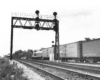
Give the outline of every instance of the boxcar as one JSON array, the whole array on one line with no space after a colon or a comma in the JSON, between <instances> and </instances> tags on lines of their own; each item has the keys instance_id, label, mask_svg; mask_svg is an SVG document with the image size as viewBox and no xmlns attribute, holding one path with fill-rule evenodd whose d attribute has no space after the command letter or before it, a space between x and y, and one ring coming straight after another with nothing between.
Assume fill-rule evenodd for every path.
<instances>
[{"instance_id":1,"label":"boxcar","mask_svg":"<svg viewBox=\"0 0 100 80\"><path fill-rule=\"evenodd\" d=\"M59 50L59 55L62 60L65 60L66 58L66 45L60 45L59 48L60 52Z\"/></svg>"},{"instance_id":2,"label":"boxcar","mask_svg":"<svg viewBox=\"0 0 100 80\"><path fill-rule=\"evenodd\" d=\"M82 44L82 51L83 57L86 61L90 62L91 61L95 62L100 61L100 39L95 39L97 40L84 41Z\"/></svg>"},{"instance_id":3,"label":"boxcar","mask_svg":"<svg viewBox=\"0 0 100 80\"><path fill-rule=\"evenodd\" d=\"M77 61L78 60L81 58L81 51L79 50L81 50L80 46L81 48L80 43L79 41L77 42L66 44L66 59L73 59Z\"/></svg>"},{"instance_id":4,"label":"boxcar","mask_svg":"<svg viewBox=\"0 0 100 80\"><path fill-rule=\"evenodd\" d=\"M76 57L80 57L79 52L79 43L77 42L73 43L71 43L66 45L66 57L72 57L72 58Z\"/></svg>"},{"instance_id":5,"label":"boxcar","mask_svg":"<svg viewBox=\"0 0 100 80\"><path fill-rule=\"evenodd\" d=\"M41 54L43 59L48 59L49 58L48 49L49 48L46 48L42 50L42 54Z\"/></svg>"}]
</instances>

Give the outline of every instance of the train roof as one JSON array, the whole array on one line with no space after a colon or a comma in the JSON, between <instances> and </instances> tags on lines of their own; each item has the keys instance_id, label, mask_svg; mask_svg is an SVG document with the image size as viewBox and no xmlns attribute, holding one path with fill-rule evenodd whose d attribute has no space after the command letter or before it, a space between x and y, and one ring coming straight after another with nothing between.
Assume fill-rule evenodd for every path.
<instances>
[{"instance_id":1,"label":"train roof","mask_svg":"<svg viewBox=\"0 0 100 80\"><path fill-rule=\"evenodd\" d=\"M42 51L37 51L34 53L42 53Z\"/></svg>"},{"instance_id":2,"label":"train roof","mask_svg":"<svg viewBox=\"0 0 100 80\"><path fill-rule=\"evenodd\" d=\"M64 44L59 45L61 46L66 45L74 43L77 43L81 41L75 41L77 42L72 42Z\"/></svg>"},{"instance_id":3,"label":"train roof","mask_svg":"<svg viewBox=\"0 0 100 80\"><path fill-rule=\"evenodd\" d=\"M83 40L73 42L64 44L59 45L61 46L66 45L74 43L84 42L88 42L93 41L100 40L100 38L95 39L94 37L93 39ZM46 47L48 48L44 48L44 49L53 48L51 47Z\"/></svg>"},{"instance_id":4,"label":"train roof","mask_svg":"<svg viewBox=\"0 0 100 80\"><path fill-rule=\"evenodd\" d=\"M85 40L81 42L88 42L100 40L100 38L98 38L96 39Z\"/></svg>"}]
</instances>

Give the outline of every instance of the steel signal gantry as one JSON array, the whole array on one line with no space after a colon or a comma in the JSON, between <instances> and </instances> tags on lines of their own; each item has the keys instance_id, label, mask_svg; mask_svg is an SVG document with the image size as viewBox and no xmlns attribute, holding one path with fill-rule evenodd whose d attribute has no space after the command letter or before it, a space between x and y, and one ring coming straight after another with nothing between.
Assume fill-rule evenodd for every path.
<instances>
[{"instance_id":1,"label":"steel signal gantry","mask_svg":"<svg viewBox=\"0 0 100 80\"><path fill-rule=\"evenodd\" d=\"M54 56L55 60L58 60L59 58L59 22L56 18L57 14L56 12L53 13L54 17L54 19L53 20L49 19L40 19L39 16L39 11L38 10L35 12L37 16L36 18L32 18L20 17L12 17L11 20L11 39L10 54L10 59L12 60L13 46L13 28L18 28L29 29L44 30L54 30L55 32L55 49L54 47L55 51ZM18 23L20 24L17 24ZM26 25L27 24L29 25Z\"/></svg>"}]
</instances>

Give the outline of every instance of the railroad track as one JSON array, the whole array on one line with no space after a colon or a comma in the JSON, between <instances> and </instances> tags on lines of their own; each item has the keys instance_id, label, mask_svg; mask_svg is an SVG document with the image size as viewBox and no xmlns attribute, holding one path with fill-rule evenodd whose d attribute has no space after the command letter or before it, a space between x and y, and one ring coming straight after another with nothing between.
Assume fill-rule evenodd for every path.
<instances>
[{"instance_id":1,"label":"railroad track","mask_svg":"<svg viewBox=\"0 0 100 80\"><path fill-rule=\"evenodd\" d=\"M79 74L86 75L90 76L91 77L95 78L99 80L100 78L100 67L98 68L85 66L80 65L82 66L70 64L65 64L54 62L48 62L42 61L44 62L40 61L34 61L35 62L34 63L47 66L49 67L53 67L58 69L62 69L62 70L74 72ZM33 61L28 61L29 62L33 63Z\"/></svg>"},{"instance_id":2,"label":"railroad track","mask_svg":"<svg viewBox=\"0 0 100 80\"><path fill-rule=\"evenodd\" d=\"M85 66L91 66L96 67L100 67L100 63L84 63L78 62L80 63L76 62L78 63L74 62L63 62L61 63L72 64Z\"/></svg>"},{"instance_id":3,"label":"railroad track","mask_svg":"<svg viewBox=\"0 0 100 80\"><path fill-rule=\"evenodd\" d=\"M63 78L51 73L50 72L45 70L33 65L33 64L25 62L26 61L21 61L17 60L20 62L31 68L35 68L36 69L40 72L41 72L46 75L50 76L52 79L53 80L65 80L67 79Z\"/></svg>"},{"instance_id":4,"label":"railroad track","mask_svg":"<svg viewBox=\"0 0 100 80\"><path fill-rule=\"evenodd\" d=\"M59 65L65 67L63 66L67 67L65 66L69 67L67 66L71 67L72 65L74 67L82 69L81 68L88 70L94 71L95 72L96 70L96 73L100 73L100 65L95 65L91 64L93 65L89 64L83 64L83 66L81 62L80 64L78 63L79 64L75 63L71 63L65 62L67 63L63 62L56 62L44 61L36 60L36 62L40 62L48 64L52 64L56 65L54 64Z\"/></svg>"},{"instance_id":5,"label":"railroad track","mask_svg":"<svg viewBox=\"0 0 100 80\"><path fill-rule=\"evenodd\" d=\"M68 67L78 68L79 70L79 68L82 69L89 70L93 71L97 73L100 73L100 65L95 64L97 65L89 64L85 63L87 64L83 63L85 64L79 63L81 64L77 63L71 63L65 62L67 63L63 62L56 62L44 61L36 60L36 62L40 62L48 64L52 64L56 65L54 64L61 66L65 67L63 66Z\"/></svg>"}]
</instances>

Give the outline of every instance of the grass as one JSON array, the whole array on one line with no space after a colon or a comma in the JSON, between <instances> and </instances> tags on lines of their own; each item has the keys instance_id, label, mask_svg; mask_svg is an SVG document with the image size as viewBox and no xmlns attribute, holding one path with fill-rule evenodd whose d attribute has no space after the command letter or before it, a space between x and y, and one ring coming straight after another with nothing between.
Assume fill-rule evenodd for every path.
<instances>
[{"instance_id":1,"label":"grass","mask_svg":"<svg viewBox=\"0 0 100 80\"><path fill-rule=\"evenodd\" d=\"M19 68L18 68L16 64L11 64L13 65L9 64L9 60L1 59L0 60L0 80L28 80L28 79L22 76L23 72L23 69Z\"/></svg>"}]
</instances>

